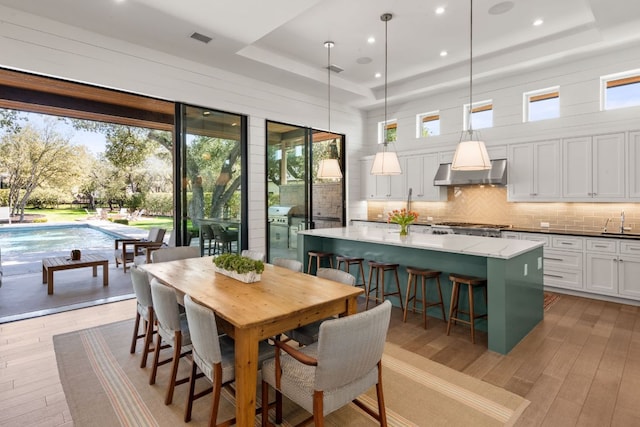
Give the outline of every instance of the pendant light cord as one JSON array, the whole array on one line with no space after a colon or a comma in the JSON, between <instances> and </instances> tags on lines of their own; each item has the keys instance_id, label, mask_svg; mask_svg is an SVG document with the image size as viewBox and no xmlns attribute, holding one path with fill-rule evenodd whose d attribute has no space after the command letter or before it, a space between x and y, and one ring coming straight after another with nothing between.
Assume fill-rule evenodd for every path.
<instances>
[{"instance_id":1,"label":"pendant light cord","mask_svg":"<svg viewBox=\"0 0 640 427\"><path fill-rule=\"evenodd\" d=\"M385 14L381 17L385 22L385 57L384 80L384 136L384 147L386 147L388 143L388 139L387 106L387 82L388 54L388 22L392 16L391 14Z\"/></svg>"},{"instance_id":2,"label":"pendant light cord","mask_svg":"<svg viewBox=\"0 0 640 427\"><path fill-rule=\"evenodd\" d=\"M328 40L325 44L328 51L327 70L328 76L328 130L331 131L331 49L334 43Z\"/></svg>"},{"instance_id":3,"label":"pendant light cord","mask_svg":"<svg viewBox=\"0 0 640 427\"><path fill-rule=\"evenodd\" d=\"M469 76L470 80L469 87L469 101L468 122L468 126L469 138L471 141L473 135L472 122L472 112L473 108L472 105L473 71L473 36L472 38L473 30L473 0L470 0L470 20L469 43L470 47Z\"/></svg>"}]
</instances>

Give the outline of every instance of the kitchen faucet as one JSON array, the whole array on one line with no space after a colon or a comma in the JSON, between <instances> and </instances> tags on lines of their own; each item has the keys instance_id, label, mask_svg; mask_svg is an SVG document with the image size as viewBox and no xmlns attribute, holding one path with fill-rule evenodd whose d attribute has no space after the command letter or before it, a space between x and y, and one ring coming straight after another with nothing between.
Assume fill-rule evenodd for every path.
<instances>
[{"instance_id":1,"label":"kitchen faucet","mask_svg":"<svg viewBox=\"0 0 640 427\"><path fill-rule=\"evenodd\" d=\"M624 211L622 211L620 217L620 232L621 234L624 233L624 228L625 216Z\"/></svg>"}]
</instances>

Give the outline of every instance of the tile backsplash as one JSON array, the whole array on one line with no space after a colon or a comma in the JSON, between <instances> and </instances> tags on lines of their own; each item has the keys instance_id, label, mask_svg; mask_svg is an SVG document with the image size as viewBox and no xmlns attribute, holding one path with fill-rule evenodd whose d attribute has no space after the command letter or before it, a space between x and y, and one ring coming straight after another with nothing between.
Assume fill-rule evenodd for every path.
<instances>
[{"instance_id":1,"label":"tile backsplash","mask_svg":"<svg viewBox=\"0 0 640 427\"><path fill-rule=\"evenodd\" d=\"M412 209L420 213L419 222L426 223L452 221L510 225L521 228L541 228L541 223L548 223L551 230L602 231L607 218L611 218L607 230L618 231L620 226L620 213L625 211L625 228L631 227L630 232L640 233L640 203L570 203L566 202L550 203L537 203L507 202L507 189L503 187L488 187L472 186L468 187L448 187L448 202L412 202ZM385 221L390 210L406 207L406 201L368 201L368 220L377 221Z\"/></svg>"}]
</instances>

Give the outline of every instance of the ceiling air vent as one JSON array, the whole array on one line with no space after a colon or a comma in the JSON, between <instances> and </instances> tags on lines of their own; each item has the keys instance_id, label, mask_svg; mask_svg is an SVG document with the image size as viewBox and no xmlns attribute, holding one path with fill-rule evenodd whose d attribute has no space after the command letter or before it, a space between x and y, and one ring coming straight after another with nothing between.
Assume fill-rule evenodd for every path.
<instances>
[{"instance_id":1,"label":"ceiling air vent","mask_svg":"<svg viewBox=\"0 0 640 427\"><path fill-rule=\"evenodd\" d=\"M331 70L330 71L337 73L340 73L344 71L345 70L335 64L331 64L330 66L324 68Z\"/></svg>"},{"instance_id":2,"label":"ceiling air vent","mask_svg":"<svg viewBox=\"0 0 640 427\"><path fill-rule=\"evenodd\" d=\"M202 42L206 44L213 40L211 39L213 38L204 35L197 32L194 32L190 37L198 41Z\"/></svg>"}]
</instances>

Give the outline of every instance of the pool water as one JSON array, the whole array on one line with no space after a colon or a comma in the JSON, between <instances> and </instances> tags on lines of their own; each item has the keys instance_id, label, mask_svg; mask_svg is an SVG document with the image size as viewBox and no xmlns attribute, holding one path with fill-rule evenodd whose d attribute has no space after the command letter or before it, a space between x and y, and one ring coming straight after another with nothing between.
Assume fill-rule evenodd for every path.
<instances>
[{"instance_id":1,"label":"pool water","mask_svg":"<svg viewBox=\"0 0 640 427\"><path fill-rule=\"evenodd\" d=\"M8 257L27 254L46 254L59 251L70 251L71 249L90 250L113 249L115 239L121 237L102 230L85 226L45 226L41 227L20 228L9 230L0 230L0 249L3 257Z\"/></svg>"}]
</instances>

